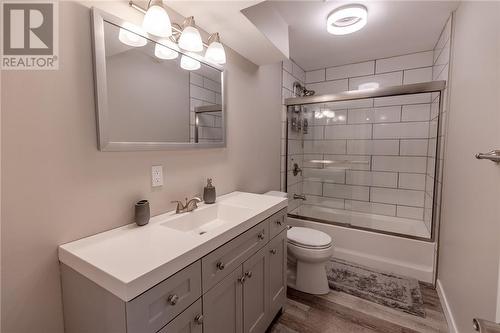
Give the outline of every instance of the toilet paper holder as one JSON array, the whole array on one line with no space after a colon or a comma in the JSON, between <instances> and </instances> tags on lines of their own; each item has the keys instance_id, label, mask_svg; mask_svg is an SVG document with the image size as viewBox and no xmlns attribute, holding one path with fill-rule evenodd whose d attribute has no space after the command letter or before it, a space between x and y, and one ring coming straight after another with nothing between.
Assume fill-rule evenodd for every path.
<instances>
[{"instance_id":1,"label":"toilet paper holder","mask_svg":"<svg viewBox=\"0 0 500 333\"><path fill-rule=\"evenodd\" d=\"M476 332L485 333L500 333L500 324L485 320L484 319L474 318L473 321L473 328Z\"/></svg>"}]
</instances>

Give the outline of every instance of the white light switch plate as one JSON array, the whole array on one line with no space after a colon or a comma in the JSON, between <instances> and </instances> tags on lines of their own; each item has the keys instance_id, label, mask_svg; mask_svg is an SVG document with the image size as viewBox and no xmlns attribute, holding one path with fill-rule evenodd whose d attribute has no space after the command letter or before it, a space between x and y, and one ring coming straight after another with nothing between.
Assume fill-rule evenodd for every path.
<instances>
[{"instance_id":1,"label":"white light switch plate","mask_svg":"<svg viewBox=\"0 0 500 333\"><path fill-rule=\"evenodd\" d=\"M151 177L152 183L152 187L158 187L163 186L163 166L161 165L157 166L152 166L152 179Z\"/></svg>"}]
</instances>

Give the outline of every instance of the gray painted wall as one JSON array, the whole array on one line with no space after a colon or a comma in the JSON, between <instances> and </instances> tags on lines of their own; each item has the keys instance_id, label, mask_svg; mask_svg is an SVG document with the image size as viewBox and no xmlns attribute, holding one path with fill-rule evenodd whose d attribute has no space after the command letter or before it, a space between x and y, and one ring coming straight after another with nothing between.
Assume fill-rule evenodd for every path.
<instances>
[{"instance_id":1,"label":"gray painted wall","mask_svg":"<svg viewBox=\"0 0 500 333\"><path fill-rule=\"evenodd\" d=\"M471 332L471 320L476 316L495 321L498 287L498 271L500 247L500 225L498 215L498 207L500 203L500 167L488 161L478 161L472 156L478 152L500 147L500 84L499 80L500 62L500 2L462 2L454 17L454 28L452 50L449 113L445 157L438 275L439 283L445 295L458 332Z\"/></svg>"},{"instance_id":2,"label":"gray painted wall","mask_svg":"<svg viewBox=\"0 0 500 333\"><path fill-rule=\"evenodd\" d=\"M280 65L258 67L226 47L228 59L227 121L228 127L227 148L195 151L163 152L101 152L97 150L92 70L89 3L60 2L60 69L56 71L7 71L2 73L1 125L2 163L2 223L2 333L23 333L30 332L63 333L61 293L57 252L57 245L133 222L133 202L143 198L150 200L153 216L174 209L170 201L201 193L206 177L212 177L220 195L237 190L260 192L279 188L280 114ZM139 22L142 16L128 6L126 1L98 3L100 7L133 22ZM150 183L151 165L164 164L165 184L161 189L152 189ZM171 12L173 21L182 22L180 17Z\"/></svg>"}]
</instances>

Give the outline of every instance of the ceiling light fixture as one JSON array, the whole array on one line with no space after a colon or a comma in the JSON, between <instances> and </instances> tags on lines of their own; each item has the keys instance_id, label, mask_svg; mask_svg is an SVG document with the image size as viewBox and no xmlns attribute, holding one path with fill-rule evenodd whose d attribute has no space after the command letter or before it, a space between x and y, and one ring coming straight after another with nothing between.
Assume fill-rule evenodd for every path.
<instances>
[{"instance_id":1,"label":"ceiling light fixture","mask_svg":"<svg viewBox=\"0 0 500 333\"><path fill-rule=\"evenodd\" d=\"M162 0L150 0L143 21L143 29L147 32L153 35L161 37L168 37L172 35L172 28L170 19L163 5Z\"/></svg>"},{"instance_id":2,"label":"ceiling light fixture","mask_svg":"<svg viewBox=\"0 0 500 333\"><path fill-rule=\"evenodd\" d=\"M170 60L175 59L179 56L178 55L179 48L176 43L175 43L170 40L162 40L161 42L162 44L157 43L155 46L155 56L161 59Z\"/></svg>"},{"instance_id":3,"label":"ceiling light fixture","mask_svg":"<svg viewBox=\"0 0 500 333\"><path fill-rule=\"evenodd\" d=\"M200 62L188 56L184 55L182 55L180 64L181 68L185 69L190 71L200 69L201 65Z\"/></svg>"},{"instance_id":4,"label":"ceiling light fixture","mask_svg":"<svg viewBox=\"0 0 500 333\"><path fill-rule=\"evenodd\" d=\"M366 7L362 5L354 4L340 7L336 9L328 15L327 22L327 31L332 34L337 35L343 35L352 33L357 31L363 28L367 23L367 18L368 12Z\"/></svg>"},{"instance_id":5,"label":"ceiling light fixture","mask_svg":"<svg viewBox=\"0 0 500 333\"><path fill-rule=\"evenodd\" d=\"M220 38L219 33L214 33L209 37L208 42L209 45L207 49L205 54L205 58L209 61L218 64L225 64L226 62L226 56L225 51L223 46L220 42Z\"/></svg>"},{"instance_id":6,"label":"ceiling light fixture","mask_svg":"<svg viewBox=\"0 0 500 333\"><path fill-rule=\"evenodd\" d=\"M183 29L178 42L180 48L188 51L195 52L199 52L203 50L203 42L201 38L200 34L198 30L195 26L195 21L193 15L184 20Z\"/></svg>"},{"instance_id":7,"label":"ceiling light fixture","mask_svg":"<svg viewBox=\"0 0 500 333\"><path fill-rule=\"evenodd\" d=\"M147 40L141 36L141 29L138 27L128 22L124 22L123 28L120 28L118 37L121 42L127 45L134 47L141 47L147 45Z\"/></svg>"}]
</instances>

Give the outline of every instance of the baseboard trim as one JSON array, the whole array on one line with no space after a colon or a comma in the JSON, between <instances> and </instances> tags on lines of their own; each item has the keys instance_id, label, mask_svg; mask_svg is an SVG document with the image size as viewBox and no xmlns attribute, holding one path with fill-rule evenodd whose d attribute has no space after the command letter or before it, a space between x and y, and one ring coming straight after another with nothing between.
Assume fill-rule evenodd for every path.
<instances>
[{"instance_id":1,"label":"baseboard trim","mask_svg":"<svg viewBox=\"0 0 500 333\"><path fill-rule=\"evenodd\" d=\"M449 304L445 293L440 280L438 279L437 278L436 289L443 308L444 314L446 318L449 330L450 333L459 333L457 326L455 321Z\"/></svg>"}]
</instances>

